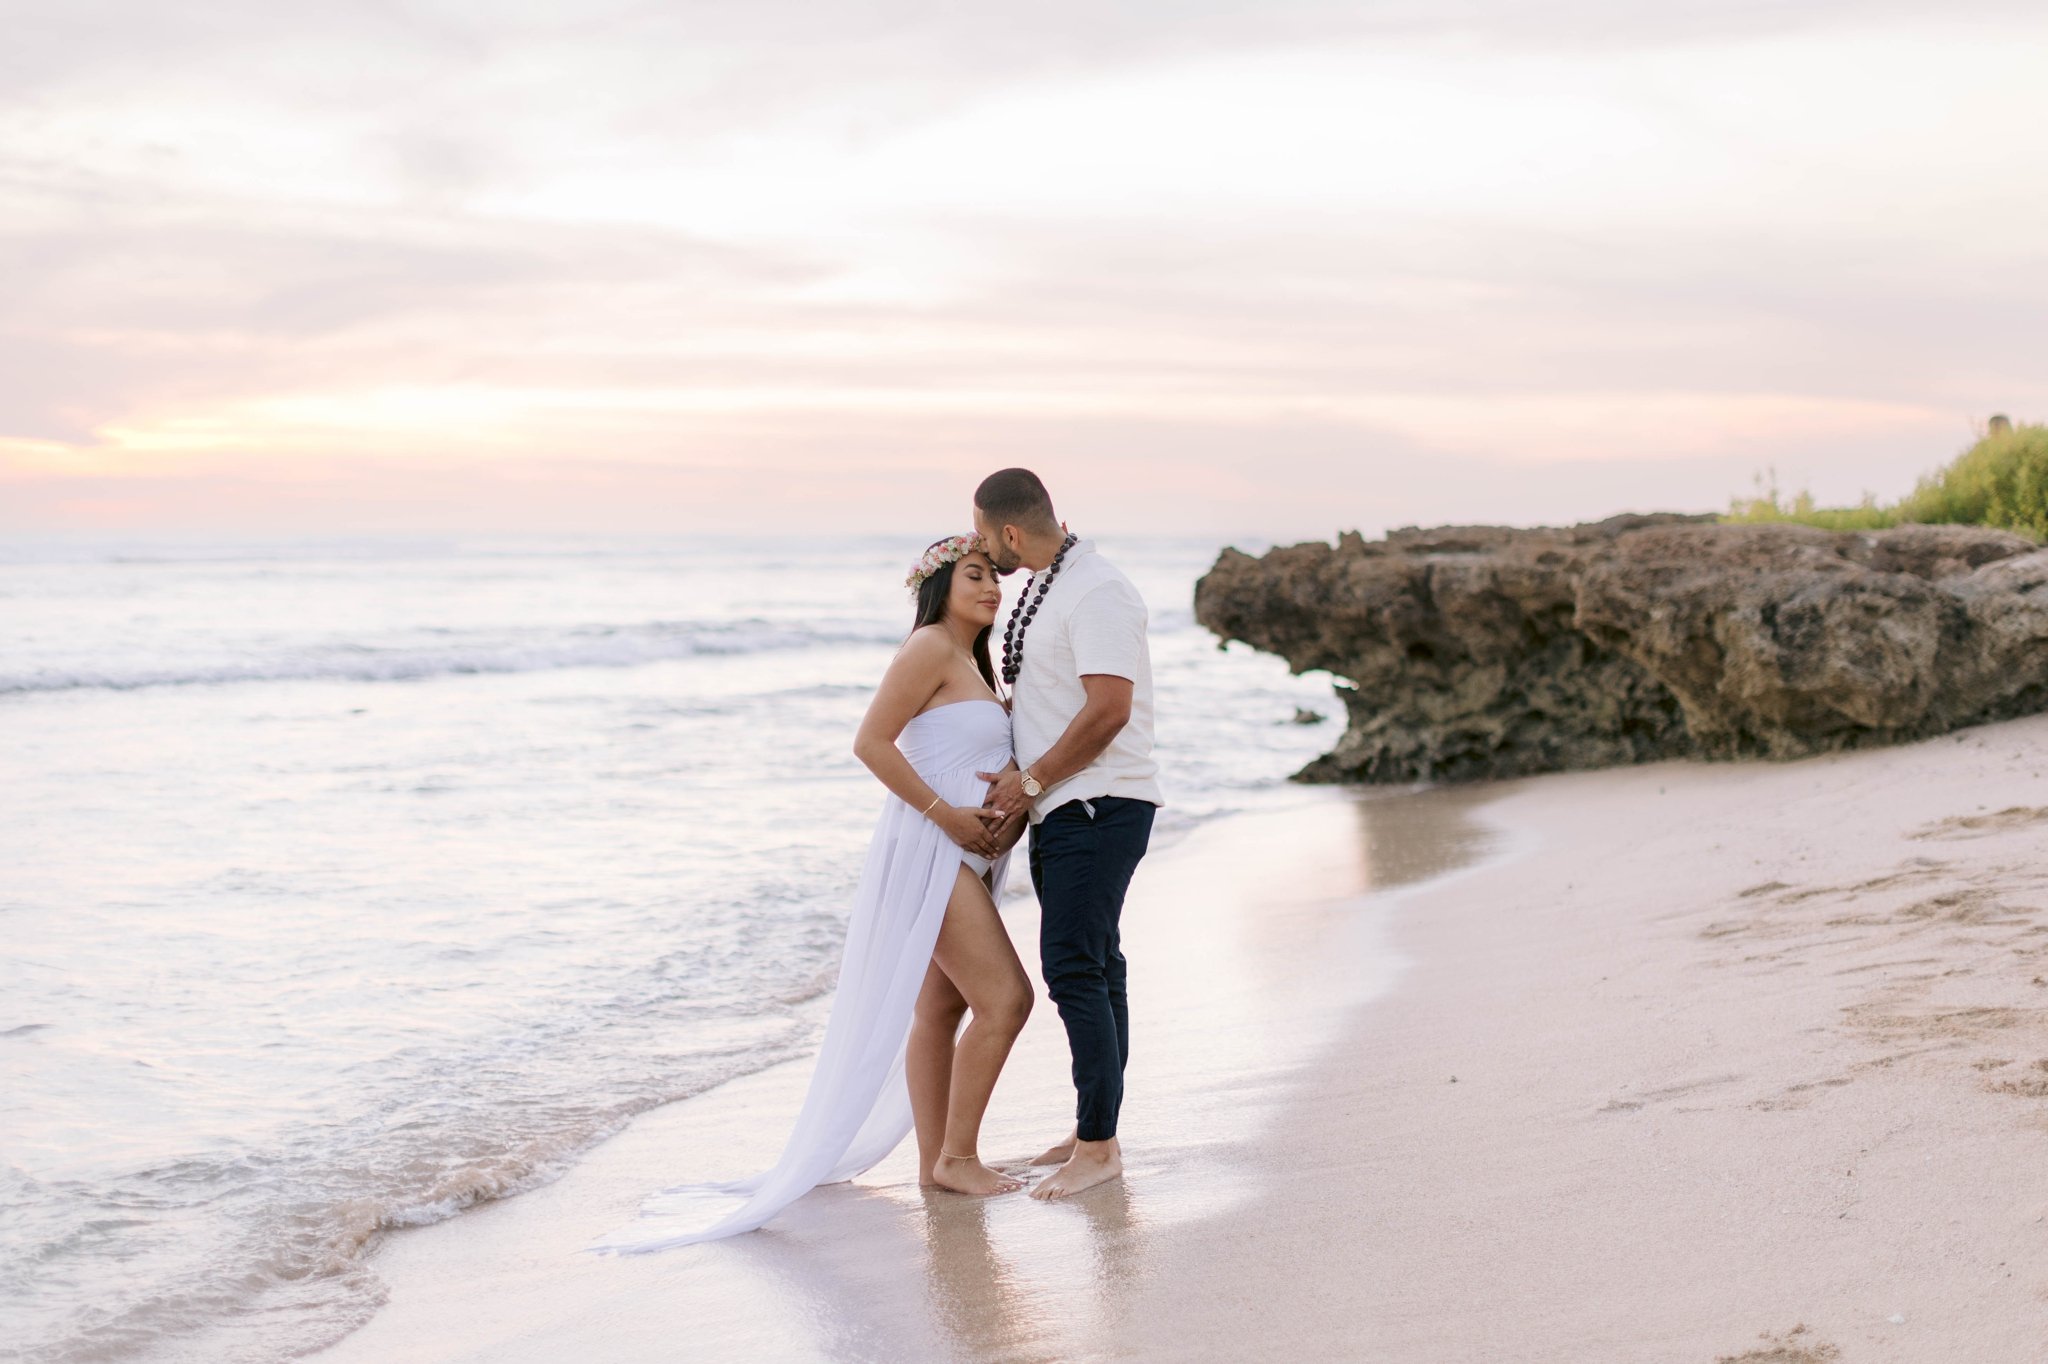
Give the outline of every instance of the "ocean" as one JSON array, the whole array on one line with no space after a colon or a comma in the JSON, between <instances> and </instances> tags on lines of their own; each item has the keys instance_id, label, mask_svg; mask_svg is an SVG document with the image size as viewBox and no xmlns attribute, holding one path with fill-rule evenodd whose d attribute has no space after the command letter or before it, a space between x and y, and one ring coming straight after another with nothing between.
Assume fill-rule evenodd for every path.
<instances>
[{"instance_id":1,"label":"ocean","mask_svg":"<svg viewBox=\"0 0 2048 1364\"><path fill-rule=\"evenodd\" d=\"M856 723L912 615L902 580L925 540L871 536L788 544L692 537L394 536L265 540L100 536L18 538L0 548L0 1351L31 1361L267 1361L320 1349L374 1313L383 1291L365 1254L381 1229L432 1222L546 1181L636 1113L806 1053L821 1035L848 901L884 791L849 751ZM1217 642L1192 620L1191 591L1219 542L1098 536L1099 547L1135 579L1151 607L1159 756L1167 795L1155 848L1229 812L1285 799L1285 777L1336 740L1342 717L1326 676L1290 677L1281 661ZM1298 706L1330 719L1294 724Z\"/></svg>"}]
</instances>

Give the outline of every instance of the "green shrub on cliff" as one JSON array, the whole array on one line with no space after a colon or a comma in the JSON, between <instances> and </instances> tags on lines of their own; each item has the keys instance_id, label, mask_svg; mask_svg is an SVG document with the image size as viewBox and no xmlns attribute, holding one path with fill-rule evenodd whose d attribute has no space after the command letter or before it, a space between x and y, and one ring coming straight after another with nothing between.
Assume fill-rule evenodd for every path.
<instances>
[{"instance_id":1,"label":"green shrub on cliff","mask_svg":"<svg viewBox=\"0 0 2048 1364\"><path fill-rule=\"evenodd\" d=\"M2048 426L2030 423L1986 435L1941 470L1922 479L1912 494L1895 504L1881 507L1868 493L1857 507L1817 508L1810 493L1802 491L1787 501L1781 498L1774 477L1759 476L1753 497L1732 499L1730 510L1722 519L1731 522L1795 522L1837 531L1882 529L1903 523L1952 523L1990 526L2017 531L2041 539L2048 538Z\"/></svg>"},{"instance_id":2,"label":"green shrub on cliff","mask_svg":"<svg viewBox=\"0 0 2048 1364\"><path fill-rule=\"evenodd\" d=\"M1898 524L1899 518L1896 510L1877 506L1873 497L1867 494L1859 506L1844 508L1818 508L1810 492L1801 491L1788 502L1781 500L1773 472L1766 483L1765 475L1758 475L1756 494L1749 499L1732 499L1730 511L1721 518L1728 522L1797 522L1836 531L1882 529Z\"/></svg>"},{"instance_id":3,"label":"green shrub on cliff","mask_svg":"<svg viewBox=\"0 0 2048 1364\"><path fill-rule=\"evenodd\" d=\"M1946 468L1922 480L1914 492L1898 505L1902 519L1913 522L1979 524L2014 530L2039 538L2048 536L2048 425L2022 425L1984 437Z\"/></svg>"}]
</instances>

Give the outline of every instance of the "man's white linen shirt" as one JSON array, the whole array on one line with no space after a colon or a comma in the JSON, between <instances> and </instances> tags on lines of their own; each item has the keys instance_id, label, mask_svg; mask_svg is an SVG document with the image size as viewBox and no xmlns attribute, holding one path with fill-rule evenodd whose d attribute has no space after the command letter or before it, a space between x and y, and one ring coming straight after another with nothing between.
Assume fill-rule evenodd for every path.
<instances>
[{"instance_id":1,"label":"man's white linen shirt","mask_svg":"<svg viewBox=\"0 0 2048 1364\"><path fill-rule=\"evenodd\" d=\"M1080 540L1070 549L1024 634L1023 658L1013 695L1013 745L1018 763L1027 769L1054 746L1087 701L1082 675L1107 673L1133 682L1130 720L1088 767L1042 792L1029 811L1033 824L1064 803L1113 795L1164 804L1152 753L1154 705L1148 643L1148 612L1142 597L1127 576L1096 552L1092 540Z\"/></svg>"}]
</instances>

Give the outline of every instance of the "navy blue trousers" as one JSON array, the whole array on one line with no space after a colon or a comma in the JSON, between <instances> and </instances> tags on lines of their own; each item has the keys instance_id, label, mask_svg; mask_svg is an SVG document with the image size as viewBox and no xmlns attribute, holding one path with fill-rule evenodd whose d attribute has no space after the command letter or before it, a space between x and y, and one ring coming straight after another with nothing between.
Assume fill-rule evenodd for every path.
<instances>
[{"instance_id":1,"label":"navy blue trousers","mask_svg":"<svg viewBox=\"0 0 2048 1364\"><path fill-rule=\"evenodd\" d=\"M1157 806L1145 800L1104 796L1087 802L1069 801L1050 812L1030 830L1029 867L1041 908L1040 962L1048 993L1058 1010L1069 1039L1077 1101L1077 1131L1081 1140L1101 1141L1116 1135L1129 1042L1125 959L1120 950L1120 914L1131 877L1147 849Z\"/></svg>"}]
</instances>

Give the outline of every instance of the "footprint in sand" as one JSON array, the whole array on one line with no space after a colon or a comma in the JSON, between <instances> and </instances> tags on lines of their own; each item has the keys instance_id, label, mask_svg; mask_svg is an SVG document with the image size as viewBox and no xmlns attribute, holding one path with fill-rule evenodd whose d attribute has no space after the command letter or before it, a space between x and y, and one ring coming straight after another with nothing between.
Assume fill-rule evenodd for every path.
<instances>
[{"instance_id":1,"label":"footprint in sand","mask_svg":"<svg viewBox=\"0 0 2048 1364\"><path fill-rule=\"evenodd\" d=\"M1794 1084L1775 1095L1753 1101L1748 1107L1758 1111L1781 1111L1803 1109L1816 1097L1814 1091L1841 1087L1853 1083L1853 1077L1845 1075Z\"/></svg>"},{"instance_id":2,"label":"footprint in sand","mask_svg":"<svg viewBox=\"0 0 2048 1364\"><path fill-rule=\"evenodd\" d=\"M2024 807L2014 806L1997 812L1950 817L1927 826L1909 837L1920 840L1951 840L1983 837L2048 821L2048 807Z\"/></svg>"},{"instance_id":3,"label":"footprint in sand","mask_svg":"<svg viewBox=\"0 0 2048 1364\"><path fill-rule=\"evenodd\" d=\"M1839 1348L1814 1337L1807 1327L1802 1323L1781 1334L1759 1333L1764 1345L1737 1355L1717 1356L1716 1364L1830 1364L1841 1359Z\"/></svg>"},{"instance_id":4,"label":"footprint in sand","mask_svg":"<svg viewBox=\"0 0 2048 1364\"><path fill-rule=\"evenodd\" d=\"M2038 1098L2048 1097L2048 1058L2035 1061L2033 1070L2010 1079L1986 1083L1985 1088L1992 1092L2016 1095L2021 1097ZM1980 1062L1979 1067L1984 1069L1984 1063Z\"/></svg>"},{"instance_id":5,"label":"footprint in sand","mask_svg":"<svg viewBox=\"0 0 2048 1364\"><path fill-rule=\"evenodd\" d=\"M1731 1073L1689 1081L1645 1092L1633 1098L1611 1100L1596 1112L1637 1112L1646 1105L1678 1098L1705 1089L1741 1082L1746 1076Z\"/></svg>"}]
</instances>

